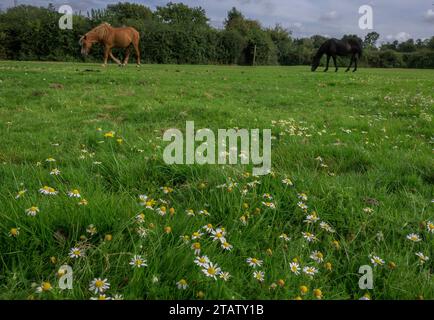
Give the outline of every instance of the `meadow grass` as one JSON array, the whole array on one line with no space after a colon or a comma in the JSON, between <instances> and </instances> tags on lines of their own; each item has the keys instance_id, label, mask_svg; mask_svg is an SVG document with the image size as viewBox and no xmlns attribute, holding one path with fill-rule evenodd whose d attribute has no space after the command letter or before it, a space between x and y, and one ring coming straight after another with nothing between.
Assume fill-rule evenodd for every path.
<instances>
[{"instance_id":1,"label":"meadow grass","mask_svg":"<svg viewBox=\"0 0 434 320\"><path fill-rule=\"evenodd\" d=\"M434 299L433 264L433 196L432 121L434 101L434 70L362 69L357 73L311 73L308 67L254 67L159 65L121 68L111 65L105 69L93 64L0 62L0 299L88 299L96 295L88 289L93 278L107 278L110 285L107 296L122 295L126 299L276 299L358 299L364 296L374 299ZM162 159L165 144L161 137L167 128L185 129L185 121L195 121L196 128L247 128L272 129L272 174L261 177L251 177L251 166L167 165ZM194 262L195 254L191 247L194 242L201 243L201 253L232 276L227 280L208 278ZM74 273L73 290L58 289L58 269L65 264L72 266ZM225 229L227 242L234 247L228 252L201 227L208 224ZM374 290L360 290L358 269L363 265L373 266ZM147 267L133 268L129 263L135 254L147 259ZM81 247L86 256L75 259L68 256L72 247ZM59 194L49 197L37 191L44 186L54 187ZM250 256L264 261L261 267L252 268L246 261ZM321 220L309 224L304 221L314 210ZM52 290L35 293L42 282L50 282ZM301 275L290 272L290 262L299 263ZM313 277L302 272L307 265L319 270ZM313 251L322 252L323 261L317 262L310 258ZM309 243L301 232L312 232L317 240ZM253 271L264 271L264 282L253 278ZM146 209L138 195L147 195L151 209ZM82 198L71 198L66 193L77 188ZM25 213L33 205L40 211L33 217ZM198 229L204 233L199 241L190 238ZM406 235L417 233L422 241L410 241ZM184 278L189 286L184 291L176 286ZM376 255L385 262L376 266L370 261ZM96 228L96 234L86 232L90 224ZM418 251L430 258L423 264ZM266 207L263 202L273 202L275 209ZM158 213L160 207L166 207L166 216ZM57 167L61 175L49 174ZM323 230L327 222L334 230ZM264 194L271 194L272 200L264 199ZM187 209L192 209L195 215L188 216ZM307 287L307 292L300 292L301 285ZM288 177L293 185L282 183ZM169 193L164 193L161 187L169 187ZM20 190L28 191L16 198ZM210 215L199 214L206 209Z\"/></svg>"}]
</instances>

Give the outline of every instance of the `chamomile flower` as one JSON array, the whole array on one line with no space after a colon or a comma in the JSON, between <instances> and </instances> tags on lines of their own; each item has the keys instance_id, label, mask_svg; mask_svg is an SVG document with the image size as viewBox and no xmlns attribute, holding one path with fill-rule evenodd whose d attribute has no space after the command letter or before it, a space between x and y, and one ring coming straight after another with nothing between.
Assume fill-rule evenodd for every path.
<instances>
[{"instance_id":1,"label":"chamomile flower","mask_svg":"<svg viewBox=\"0 0 434 320\"><path fill-rule=\"evenodd\" d=\"M36 288L36 293L41 293L51 291L53 288L51 284L49 283L51 282L42 282L41 285Z\"/></svg>"},{"instance_id":2,"label":"chamomile flower","mask_svg":"<svg viewBox=\"0 0 434 320\"><path fill-rule=\"evenodd\" d=\"M115 136L115 132L113 131L108 131L110 132L106 132L104 135L104 137L109 138L114 138Z\"/></svg>"},{"instance_id":3,"label":"chamomile flower","mask_svg":"<svg viewBox=\"0 0 434 320\"><path fill-rule=\"evenodd\" d=\"M300 273L300 269L301 271L299 264L296 262L291 262L289 266L290 266L290 268L291 272L292 272L297 275L301 274Z\"/></svg>"},{"instance_id":4,"label":"chamomile flower","mask_svg":"<svg viewBox=\"0 0 434 320\"><path fill-rule=\"evenodd\" d=\"M199 256L201 257L196 257L196 260L195 258L194 263L200 267L204 267L203 268L207 266L210 262L209 258L206 256Z\"/></svg>"},{"instance_id":5,"label":"chamomile flower","mask_svg":"<svg viewBox=\"0 0 434 320\"><path fill-rule=\"evenodd\" d=\"M303 237L309 242L314 242L318 240L315 235L309 232L302 232Z\"/></svg>"},{"instance_id":6,"label":"chamomile flower","mask_svg":"<svg viewBox=\"0 0 434 320\"><path fill-rule=\"evenodd\" d=\"M15 199L18 199L24 196L27 191L25 188L24 190L22 190L18 191L17 196L16 194Z\"/></svg>"},{"instance_id":7,"label":"chamomile flower","mask_svg":"<svg viewBox=\"0 0 434 320\"><path fill-rule=\"evenodd\" d=\"M223 249L228 251L232 250L233 246L226 241L224 242L223 242L221 246L222 248Z\"/></svg>"},{"instance_id":8,"label":"chamomile flower","mask_svg":"<svg viewBox=\"0 0 434 320\"><path fill-rule=\"evenodd\" d=\"M335 231L329 224L325 222L321 222L320 224L320 228L330 233L334 233Z\"/></svg>"},{"instance_id":9,"label":"chamomile flower","mask_svg":"<svg viewBox=\"0 0 434 320\"><path fill-rule=\"evenodd\" d=\"M274 198L268 193L265 193L264 195L263 193L263 198L270 201Z\"/></svg>"},{"instance_id":10,"label":"chamomile flower","mask_svg":"<svg viewBox=\"0 0 434 320\"><path fill-rule=\"evenodd\" d=\"M173 189L169 187L165 186L166 187L160 187L160 188L164 194L168 194L174 191L173 190Z\"/></svg>"},{"instance_id":11,"label":"chamomile flower","mask_svg":"<svg viewBox=\"0 0 434 320\"><path fill-rule=\"evenodd\" d=\"M61 171L59 169L55 168L50 171L50 175L54 175L57 176L61 174Z\"/></svg>"},{"instance_id":12,"label":"chamomile flower","mask_svg":"<svg viewBox=\"0 0 434 320\"><path fill-rule=\"evenodd\" d=\"M178 289L182 290L186 290L188 288L188 284L186 280L184 279L179 280L176 284Z\"/></svg>"},{"instance_id":13,"label":"chamomile flower","mask_svg":"<svg viewBox=\"0 0 434 320\"><path fill-rule=\"evenodd\" d=\"M262 206L263 205L271 209L275 209L276 207L274 203L270 202L262 202Z\"/></svg>"},{"instance_id":14,"label":"chamomile flower","mask_svg":"<svg viewBox=\"0 0 434 320\"><path fill-rule=\"evenodd\" d=\"M279 238L284 240L285 241L290 241L290 239L287 234L283 233L279 236Z\"/></svg>"},{"instance_id":15,"label":"chamomile flower","mask_svg":"<svg viewBox=\"0 0 434 320\"><path fill-rule=\"evenodd\" d=\"M134 256L131 260L129 264L134 267L138 268L147 267L147 263L146 259L143 258L139 255L134 255Z\"/></svg>"},{"instance_id":16,"label":"chamomile flower","mask_svg":"<svg viewBox=\"0 0 434 320\"><path fill-rule=\"evenodd\" d=\"M303 268L303 272L307 275L313 276L319 271L314 267L308 266Z\"/></svg>"},{"instance_id":17,"label":"chamomile flower","mask_svg":"<svg viewBox=\"0 0 434 320\"><path fill-rule=\"evenodd\" d=\"M305 223L312 224L316 223L320 218L318 216L316 212L312 212L311 214L307 215L305 220L304 221Z\"/></svg>"},{"instance_id":18,"label":"chamomile flower","mask_svg":"<svg viewBox=\"0 0 434 320\"><path fill-rule=\"evenodd\" d=\"M81 199L78 203L78 205L83 206L87 206L88 205L88 201L85 199Z\"/></svg>"},{"instance_id":19,"label":"chamomile flower","mask_svg":"<svg viewBox=\"0 0 434 320\"><path fill-rule=\"evenodd\" d=\"M201 249L201 244L198 242L196 242L192 244L191 249L193 249L195 254L196 255L200 255Z\"/></svg>"},{"instance_id":20,"label":"chamomile flower","mask_svg":"<svg viewBox=\"0 0 434 320\"><path fill-rule=\"evenodd\" d=\"M307 211L308 210L308 206L303 202L301 202L301 201L297 203L297 206L304 211Z\"/></svg>"},{"instance_id":21,"label":"chamomile flower","mask_svg":"<svg viewBox=\"0 0 434 320\"><path fill-rule=\"evenodd\" d=\"M264 281L265 273L262 271L256 271L253 273L253 277L260 282L263 282Z\"/></svg>"},{"instance_id":22,"label":"chamomile flower","mask_svg":"<svg viewBox=\"0 0 434 320\"><path fill-rule=\"evenodd\" d=\"M378 266L384 265L385 261L379 257L377 256L371 256L371 263L375 266L380 265Z\"/></svg>"},{"instance_id":23,"label":"chamomile flower","mask_svg":"<svg viewBox=\"0 0 434 320\"><path fill-rule=\"evenodd\" d=\"M86 230L87 233L92 236L96 234L97 232L97 228L92 224L88 226Z\"/></svg>"},{"instance_id":24,"label":"chamomile flower","mask_svg":"<svg viewBox=\"0 0 434 320\"><path fill-rule=\"evenodd\" d=\"M45 161L50 163L51 162L56 162L56 159L55 159L51 157L47 158Z\"/></svg>"},{"instance_id":25,"label":"chamomile flower","mask_svg":"<svg viewBox=\"0 0 434 320\"><path fill-rule=\"evenodd\" d=\"M406 238L411 241L414 242L418 242L422 241L419 235L414 233L410 233L412 234L408 234Z\"/></svg>"},{"instance_id":26,"label":"chamomile flower","mask_svg":"<svg viewBox=\"0 0 434 320\"><path fill-rule=\"evenodd\" d=\"M91 281L89 286L89 290L94 292L95 294L104 292L110 288L110 284L107 279L96 278Z\"/></svg>"},{"instance_id":27,"label":"chamomile flower","mask_svg":"<svg viewBox=\"0 0 434 320\"><path fill-rule=\"evenodd\" d=\"M215 263L215 265L211 262L205 266L202 270L203 273L208 277L215 278L213 279L217 280L217 276L221 273L221 268L216 265Z\"/></svg>"},{"instance_id":28,"label":"chamomile flower","mask_svg":"<svg viewBox=\"0 0 434 320\"><path fill-rule=\"evenodd\" d=\"M262 266L263 262L263 260L260 260L254 257L250 257L245 261L249 264L248 265L254 268Z\"/></svg>"},{"instance_id":29,"label":"chamomile flower","mask_svg":"<svg viewBox=\"0 0 434 320\"><path fill-rule=\"evenodd\" d=\"M184 212L186 212L187 216L195 216L194 210L192 209L188 209Z\"/></svg>"},{"instance_id":30,"label":"chamomile flower","mask_svg":"<svg viewBox=\"0 0 434 320\"><path fill-rule=\"evenodd\" d=\"M98 300L102 301L109 300L114 300L105 294L101 294L96 297L91 297L90 300Z\"/></svg>"},{"instance_id":31,"label":"chamomile flower","mask_svg":"<svg viewBox=\"0 0 434 320\"><path fill-rule=\"evenodd\" d=\"M288 186L293 186L293 182L288 178L286 178L282 180L282 183Z\"/></svg>"},{"instance_id":32,"label":"chamomile flower","mask_svg":"<svg viewBox=\"0 0 434 320\"><path fill-rule=\"evenodd\" d=\"M308 198L306 194L304 193L299 193L297 196L300 200L304 202L307 201Z\"/></svg>"},{"instance_id":33,"label":"chamomile flower","mask_svg":"<svg viewBox=\"0 0 434 320\"><path fill-rule=\"evenodd\" d=\"M427 230L429 233L433 233L434 235L434 223L430 221L427 221L426 226Z\"/></svg>"},{"instance_id":34,"label":"chamomile flower","mask_svg":"<svg viewBox=\"0 0 434 320\"><path fill-rule=\"evenodd\" d=\"M323 254L319 251L313 251L310 256L311 259L318 263L324 262L323 261Z\"/></svg>"},{"instance_id":35,"label":"chamomile flower","mask_svg":"<svg viewBox=\"0 0 434 320\"><path fill-rule=\"evenodd\" d=\"M422 252L418 252L414 254L419 257L419 260L420 264L423 264L429 260L429 257L424 255Z\"/></svg>"},{"instance_id":36,"label":"chamomile flower","mask_svg":"<svg viewBox=\"0 0 434 320\"><path fill-rule=\"evenodd\" d=\"M18 237L20 233L20 228L14 227L16 228L11 228L8 235L10 236L8 237Z\"/></svg>"},{"instance_id":37,"label":"chamomile flower","mask_svg":"<svg viewBox=\"0 0 434 320\"><path fill-rule=\"evenodd\" d=\"M69 256L71 258L78 259L76 258L84 257L85 253L84 250L81 249L77 247L74 247L70 249Z\"/></svg>"},{"instance_id":38,"label":"chamomile flower","mask_svg":"<svg viewBox=\"0 0 434 320\"><path fill-rule=\"evenodd\" d=\"M139 236L139 237L144 238L146 238L149 233L149 230L141 226L137 228L136 231Z\"/></svg>"},{"instance_id":39,"label":"chamomile flower","mask_svg":"<svg viewBox=\"0 0 434 320\"><path fill-rule=\"evenodd\" d=\"M203 230L204 228L206 232L211 233L214 229L213 230L213 226L212 224L208 224L204 226L203 225Z\"/></svg>"},{"instance_id":40,"label":"chamomile flower","mask_svg":"<svg viewBox=\"0 0 434 320\"><path fill-rule=\"evenodd\" d=\"M72 198L79 198L81 197L80 193L78 189L74 189L72 190L67 192L68 196Z\"/></svg>"},{"instance_id":41,"label":"chamomile flower","mask_svg":"<svg viewBox=\"0 0 434 320\"><path fill-rule=\"evenodd\" d=\"M202 236L204 234L199 231L196 231L195 233L194 231L191 237L191 239L196 240L196 239L200 239Z\"/></svg>"},{"instance_id":42,"label":"chamomile flower","mask_svg":"<svg viewBox=\"0 0 434 320\"><path fill-rule=\"evenodd\" d=\"M161 206L161 207L156 209L156 213L160 215L161 216L165 216L167 212L167 208L165 206Z\"/></svg>"},{"instance_id":43,"label":"chamomile flower","mask_svg":"<svg viewBox=\"0 0 434 320\"><path fill-rule=\"evenodd\" d=\"M363 209L363 212L369 214L373 212L375 210L371 209L373 208L367 207Z\"/></svg>"},{"instance_id":44,"label":"chamomile flower","mask_svg":"<svg viewBox=\"0 0 434 320\"><path fill-rule=\"evenodd\" d=\"M206 216L210 216L210 213L205 209L201 210L197 213L200 215Z\"/></svg>"},{"instance_id":45,"label":"chamomile flower","mask_svg":"<svg viewBox=\"0 0 434 320\"><path fill-rule=\"evenodd\" d=\"M229 272L221 272L219 275L220 278L225 281L228 281L231 276Z\"/></svg>"},{"instance_id":46,"label":"chamomile flower","mask_svg":"<svg viewBox=\"0 0 434 320\"><path fill-rule=\"evenodd\" d=\"M33 206L29 208L25 210L25 211L28 216L32 216L32 217L36 216L39 212L40 211L38 207L34 206Z\"/></svg>"},{"instance_id":47,"label":"chamomile flower","mask_svg":"<svg viewBox=\"0 0 434 320\"><path fill-rule=\"evenodd\" d=\"M211 236L214 242L215 241L220 241L222 243L226 242L225 235L226 235L226 231L222 228L218 228L216 229L211 231Z\"/></svg>"},{"instance_id":48,"label":"chamomile flower","mask_svg":"<svg viewBox=\"0 0 434 320\"><path fill-rule=\"evenodd\" d=\"M115 294L112 298L112 300L124 300L124 299L123 295L119 294Z\"/></svg>"},{"instance_id":49,"label":"chamomile flower","mask_svg":"<svg viewBox=\"0 0 434 320\"><path fill-rule=\"evenodd\" d=\"M54 188L48 186L44 186L44 187L39 189L39 191L41 194L48 195L56 195L58 194L58 190L57 192Z\"/></svg>"}]
</instances>

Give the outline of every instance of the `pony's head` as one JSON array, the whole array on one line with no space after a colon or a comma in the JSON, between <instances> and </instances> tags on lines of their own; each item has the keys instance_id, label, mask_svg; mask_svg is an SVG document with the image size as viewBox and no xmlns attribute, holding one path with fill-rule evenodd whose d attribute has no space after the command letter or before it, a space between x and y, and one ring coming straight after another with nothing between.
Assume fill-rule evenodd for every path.
<instances>
[{"instance_id":1,"label":"pony's head","mask_svg":"<svg viewBox=\"0 0 434 320\"><path fill-rule=\"evenodd\" d=\"M321 57L317 55L315 55L312 60L312 64L311 69L312 72L316 71L316 70L320 64Z\"/></svg>"},{"instance_id":2,"label":"pony's head","mask_svg":"<svg viewBox=\"0 0 434 320\"><path fill-rule=\"evenodd\" d=\"M79 43L81 47L81 53L83 56L87 56L88 55L93 43L93 41L91 41L87 35L85 35L80 38Z\"/></svg>"}]
</instances>

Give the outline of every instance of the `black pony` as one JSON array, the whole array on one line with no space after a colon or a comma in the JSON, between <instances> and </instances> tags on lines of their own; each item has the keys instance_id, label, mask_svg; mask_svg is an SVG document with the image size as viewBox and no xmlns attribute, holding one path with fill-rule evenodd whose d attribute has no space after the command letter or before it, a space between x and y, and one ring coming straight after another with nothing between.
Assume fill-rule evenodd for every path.
<instances>
[{"instance_id":1,"label":"black pony","mask_svg":"<svg viewBox=\"0 0 434 320\"><path fill-rule=\"evenodd\" d=\"M330 59L332 56L337 73L338 69L336 58L338 56L347 56L351 55L351 61L346 71L347 72L349 71L354 61L355 67L353 72L357 71L357 63L360 58L362 54L362 45L360 41L356 39L350 38L345 40L330 39L323 43L314 57L311 70L314 71L318 68L321 59L324 54L328 55L327 56L327 63L324 72L328 71Z\"/></svg>"}]
</instances>

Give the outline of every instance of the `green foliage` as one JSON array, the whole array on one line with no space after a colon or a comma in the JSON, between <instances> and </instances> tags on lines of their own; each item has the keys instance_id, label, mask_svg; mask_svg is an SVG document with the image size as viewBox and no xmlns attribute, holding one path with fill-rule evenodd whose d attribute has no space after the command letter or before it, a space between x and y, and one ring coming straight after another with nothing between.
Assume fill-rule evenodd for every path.
<instances>
[{"instance_id":1,"label":"green foliage","mask_svg":"<svg viewBox=\"0 0 434 320\"><path fill-rule=\"evenodd\" d=\"M80 15L74 16L74 30L59 30L58 23L60 16L51 4L46 8L23 5L0 12L0 59L27 60L83 61L78 43L80 36L101 23L106 21L116 27L126 25L136 28L141 33L141 45L143 60L148 63L222 64L261 65L291 65L310 64L312 56L327 38L317 35L307 38L294 39L291 32L279 25L265 28L258 21L246 18L243 13L234 7L228 13L224 23L224 29L216 29L211 27L205 11L202 7L190 7L181 3L169 3L164 6L158 6L154 12L148 7L134 3L125 2L109 5L104 9L91 10L86 16ZM382 44L380 48L376 47L380 34L372 32L367 34L363 42L368 57L361 62L366 66L381 67L405 67L432 68L433 63L434 38L422 40L410 40L400 43L398 41ZM97 45L92 48L88 61L101 61L102 47ZM338 64L343 65L350 63L348 58L339 58ZM344 35L342 39L355 38L362 42L356 35ZM115 55L123 56L123 50L115 50Z\"/></svg>"}]
</instances>

